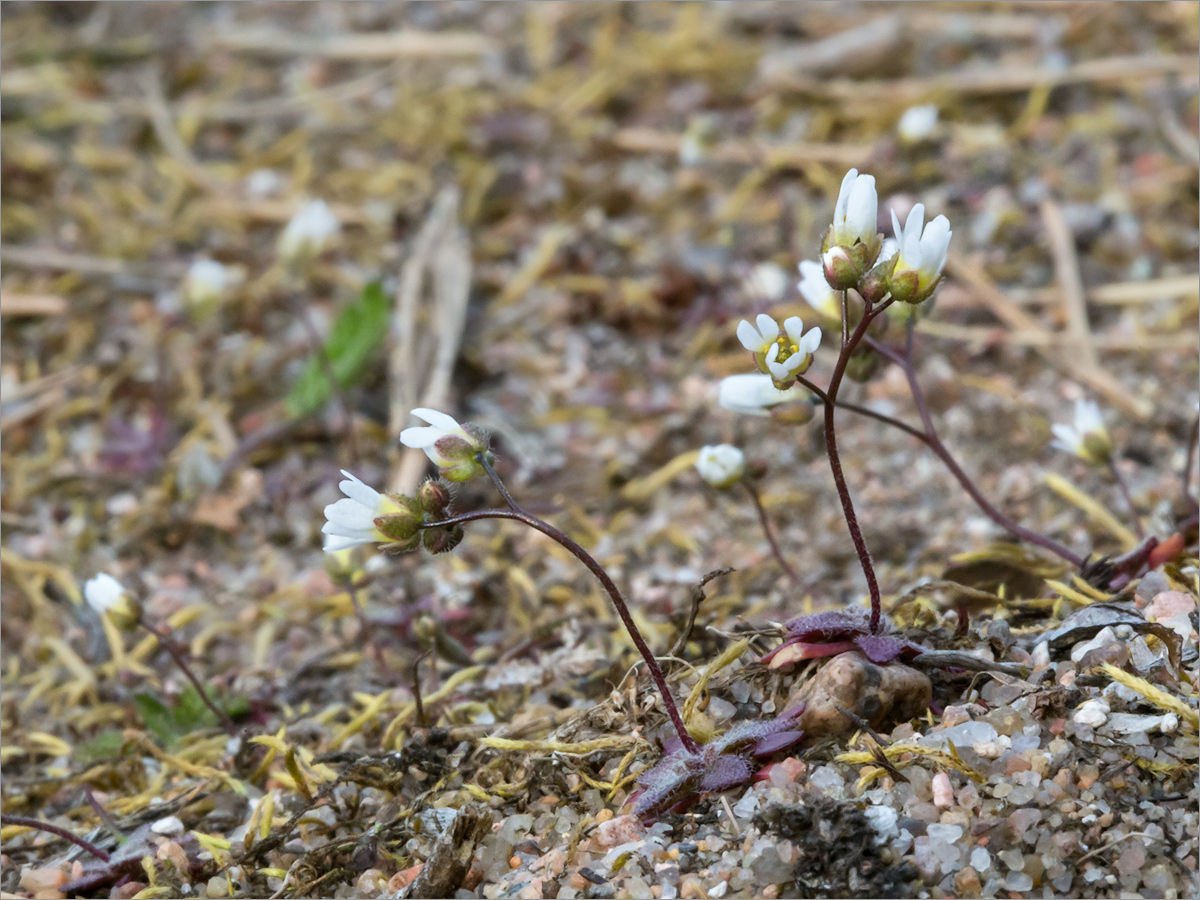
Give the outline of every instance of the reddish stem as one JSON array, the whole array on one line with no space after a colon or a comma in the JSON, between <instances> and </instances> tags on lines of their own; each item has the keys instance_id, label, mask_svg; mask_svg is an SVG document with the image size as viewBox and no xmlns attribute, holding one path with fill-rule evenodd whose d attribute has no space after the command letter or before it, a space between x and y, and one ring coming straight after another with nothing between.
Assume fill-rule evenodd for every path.
<instances>
[{"instance_id":1,"label":"reddish stem","mask_svg":"<svg viewBox=\"0 0 1200 900\"><path fill-rule=\"evenodd\" d=\"M690 754L700 753L698 745L687 730L672 695L662 670L636 625L625 601L614 581L597 561L580 545L560 530L516 506L505 490L501 492L514 508L506 509L486 509L460 514L421 527L447 527L487 519L508 519L519 521L544 534L568 550L596 577L609 595L623 624L646 664L660 694L669 717L683 745ZM481 459L485 470L495 482L500 481L489 465Z\"/></svg>"},{"instance_id":2,"label":"reddish stem","mask_svg":"<svg viewBox=\"0 0 1200 900\"><path fill-rule=\"evenodd\" d=\"M208 709L213 712L224 729L231 736L237 736L237 726L223 710L219 708L209 696L202 684L187 664L182 653L168 633L166 626L155 628L143 619L137 623L143 628L156 637L161 645L171 656L176 664L196 690L199 696Z\"/></svg>"},{"instance_id":3,"label":"reddish stem","mask_svg":"<svg viewBox=\"0 0 1200 900\"><path fill-rule=\"evenodd\" d=\"M835 412L837 404L837 396L850 356L864 336L873 319L892 303L890 299L874 308L867 306L860 321L848 340L844 340L826 392L827 400L824 405L826 447L836 488L840 499L849 532L866 579L871 600L870 632L875 635L879 632L881 613L881 595L869 552L861 531L841 465L837 447L835 429ZM843 314L847 304L843 292Z\"/></svg>"},{"instance_id":4,"label":"reddish stem","mask_svg":"<svg viewBox=\"0 0 1200 900\"><path fill-rule=\"evenodd\" d=\"M110 862L110 855L91 842L61 827L29 817L10 815L0 815L0 824L26 827L55 835L72 843L106 863Z\"/></svg>"},{"instance_id":5,"label":"reddish stem","mask_svg":"<svg viewBox=\"0 0 1200 900\"><path fill-rule=\"evenodd\" d=\"M784 557L778 545L773 529L757 488L749 481L742 482L750 496L757 512L760 523L772 552L775 558L796 586L800 585L800 579L796 570Z\"/></svg>"}]
</instances>

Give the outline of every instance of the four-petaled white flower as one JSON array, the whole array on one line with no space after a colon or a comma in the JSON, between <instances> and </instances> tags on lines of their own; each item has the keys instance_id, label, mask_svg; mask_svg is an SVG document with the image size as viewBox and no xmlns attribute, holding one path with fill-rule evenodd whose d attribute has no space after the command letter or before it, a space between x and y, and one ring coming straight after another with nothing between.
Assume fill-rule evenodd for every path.
<instances>
[{"instance_id":1,"label":"four-petaled white flower","mask_svg":"<svg viewBox=\"0 0 1200 900\"><path fill-rule=\"evenodd\" d=\"M807 370L812 361L812 355L820 344L821 334L819 327L804 333L802 320L798 317L790 317L783 322L783 329L786 339L781 339L780 328L773 318L761 313L756 319L757 327L745 319L740 322L737 329L738 337L743 346L755 354L757 364L762 372L770 375L779 383L789 382Z\"/></svg>"},{"instance_id":2,"label":"four-petaled white flower","mask_svg":"<svg viewBox=\"0 0 1200 900\"><path fill-rule=\"evenodd\" d=\"M771 376L759 373L730 375L721 381L718 388L718 403L720 407L734 412L763 417L770 415L770 407L804 398L806 393L799 387L794 385L787 390L781 390L776 387Z\"/></svg>"},{"instance_id":3,"label":"four-petaled white flower","mask_svg":"<svg viewBox=\"0 0 1200 900\"><path fill-rule=\"evenodd\" d=\"M324 551L331 553L368 543L385 542L389 540L374 523L376 519L388 514L402 511L401 507L385 495L375 490L347 471L341 470L346 480L340 482L339 487L346 497L326 506L324 510L326 522L322 529L325 536Z\"/></svg>"},{"instance_id":4,"label":"four-petaled white flower","mask_svg":"<svg viewBox=\"0 0 1200 900\"><path fill-rule=\"evenodd\" d=\"M186 274L184 284L184 299L189 306L200 309L217 305L224 297L227 290L238 281L233 270L218 262L208 258L199 258L192 263Z\"/></svg>"},{"instance_id":5,"label":"four-petaled white flower","mask_svg":"<svg viewBox=\"0 0 1200 900\"><path fill-rule=\"evenodd\" d=\"M932 134L937 125L939 113L938 107L934 104L925 104L907 108L896 125L898 136L904 141L910 143L916 143L923 140Z\"/></svg>"},{"instance_id":6,"label":"four-petaled white flower","mask_svg":"<svg viewBox=\"0 0 1200 900\"><path fill-rule=\"evenodd\" d=\"M1073 425L1059 424L1052 425L1052 432L1056 436L1051 446L1077 456L1086 461L1095 465L1106 465L1111 458L1112 450L1112 443L1105 426L1099 406L1093 401L1078 399L1075 405Z\"/></svg>"},{"instance_id":7,"label":"four-petaled white flower","mask_svg":"<svg viewBox=\"0 0 1200 900\"><path fill-rule=\"evenodd\" d=\"M860 175L856 169L851 168L843 178L836 203L830 239L831 246L849 247L857 242L869 242L877 236L878 202L874 176Z\"/></svg>"},{"instance_id":8,"label":"four-petaled white flower","mask_svg":"<svg viewBox=\"0 0 1200 900\"><path fill-rule=\"evenodd\" d=\"M905 302L919 302L930 295L940 279L946 260L952 233L948 219L943 214L924 225L924 204L916 204L908 215L905 225L901 228L898 217L891 210L891 217L899 250L889 277L889 288L896 299Z\"/></svg>"},{"instance_id":9,"label":"four-petaled white flower","mask_svg":"<svg viewBox=\"0 0 1200 900\"><path fill-rule=\"evenodd\" d=\"M429 426L415 426L402 430L400 440L404 446L423 450L427 456L441 471L442 475L452 481L464 481L474 476L483 474L483 470L476 458L476 454L487 451L487 442L482 435L461 425L450 415L428 408L412 409L412 414L427 422Z\"/></svg>"},{"instance_id":10,"label":"four-petaled white flower","mask_svg":"<svg viewBox=\"0 0 1200 900\"><path fill-rule=\"evenodd\" d=\"M714 487L723 488L729 487L741 480L746 470L744 453L738 448L729 444L703 446L699 452L696 468L703 479Z\"/></svg>"},{"instance_id":11,"label":"four-petaled white flower","mask_svg":"<svg viewBox=\"0 0 1200 900\"><path fill-rule=\"evenodd\" d=\"M127 593L123 585L114 577L105 573L101 573L86 582L84 586L84 595L89 606L99 614L103 615L118 604Z\"/></svg>"},{"instance_id":12,"label":"four-petaled white flower","mask_svg":"<svg viewBox=\"0 0 1200 900\"><path fill-rule=\"evenodd\" d=\"M840 319L841 311L838 295L828 284L821 264L813 261L806 260L799 263L798 267L801 279L797 284L800 294L809 305L820 312L836 319Z\"/></svg>"},{"instance_id":13,"label":"four-petaled white flower","mask_svg":"<svg viewBox=\"0 0 1200 900\"><path fill-rule=\"evenodd\" d=\"M327 204L322 200L315 200L306 204L291 219L280 236L278 244L278 252L285 261L291 262L319 255L340 229L340 223Z\"/></svg>"}]
</instances>

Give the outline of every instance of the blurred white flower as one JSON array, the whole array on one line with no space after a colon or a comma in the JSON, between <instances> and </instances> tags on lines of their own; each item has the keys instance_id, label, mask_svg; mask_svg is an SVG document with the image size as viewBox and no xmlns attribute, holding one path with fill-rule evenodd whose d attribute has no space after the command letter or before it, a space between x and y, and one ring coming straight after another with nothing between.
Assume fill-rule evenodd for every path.
<instances>
[{"instance_id":1,"label":"blurred white flower","mask_svg":"<svg viewBox=\"0 0 1200 900\"><path fill-rule=\"evenodd\" d=\"M939 113L938 107L934 104L925 104L907 108L901 116L896 127L899 137L904 141L910 143L917 143L929 137L933 132L937 125Z\"/></svg>"},{"instance_id":2,"label":"blurred white flower","mask_svg":"<svg viewBox=\"0 0 1200 900\"><path fill-rule=\"evenodd\" d=\"M776 263L770 262L764 262L754 266L747 277L746 282L749 292L759 298L774 302L778 301L783 298L788 286L788 277L786 271Z\"/></svg>"},{"instance_id":3,"label":"blurred white flower","mask_svg":"<svg viewBox=\"0 0 1200 900\"><path fill-rule=\"evenodd\" d=\"M197 310L204 311L219 305L224 298L228 290L239 282L238 273L223 264L208 258L199 258L192 263L185 275L183 297L188 307Z\"/></svg>"},{"instance_id":4,"label":"blurred white flower","mask_svg":"<svg viewBox=\"0 0 1200 900\"><path fill-rule=\"evenodd\" d=\"M943 214L924 225L924 204L915 204L902 229L894 210L890 213L899 250L887 284L894 298L903 302L916 303L927 298L940 280L947 256L952 233L948 219Z\"/></svg>"},{"instance_id":5,"label":"blurred white flower","mask_svg":"<svg viewBox=\"0 0 1200 900\"><path fill-rule=\"evenodd\" d=\"M839 296L829 285L820 263L806 260L799 263L798 267L801 278L797 285L800 294L809 305L818 311L839 320L841 313Z\"/></svg>"},{"instance_id":6,"label":"blurred white flower","mask_svg":"<svg viewBox=\"0 0 1200 900\"><path fill-rule=\"evenodd\" d=\"M1079 399L1075 403L1074 425L1058 424L1051 426L1055 438L1051 446L1072 454L1094 465L1106 465L1110 459L1113 449L1111 439L1105 427L1100 409L1096 402Z\"/></svg>"},{"instance_id":7,"label":"blurred white flower","mask_svg":"<svg viewBox=\"0 0 1200 900\"><path fill-rule=\"evenodd\" d=\"M718 403L720 407L734 412L763 417L770 415L770 409L776 405L802 399L806 396L806 392L796 386L783 391L776 388L770 375L758 373L730 375L721 381L718 388Z\"/></svg>"},{"instance_id":8,"label":"blurred white flower","mask_svg":"<svg viewBox=\"0 0 1200 900\"><path fill-rule=\"evenodd\" d=\"M102 615L117 605L126 593L125 589L118 579L105 573L101 573L86 582L84 586L84 593L86 601L93 610Z\"/></svg>"},{"instance_id":9,"label":"blurred white flower","mask_svg":"<svg viewBox=\"0 0 1200 900\"><path fill-rule=\"evenodd\" d=\"M745 458L741 449L729 444L702 446L695 466L704 480L715 487L724 488L731 486L741 480L745 472Z\"/></svg>"},{"instance_id":10,"label":"blurred white flower","mask_svg":"<svg viewBox=\"0 0 1200 900\"><path fill-rule=\"evenodd\" d=\"M281 234L278 243L278 252L285 261L292 262L317 256L324 250L330 241L340 231L340 223L324 200L315 200L306 204L291 219Z\"/></svg>"},{"instance_id":11,"label":"blurred white flower","mask_svg":"<svg viewBox=\"0 0 1200 900\"><path fill-rule=\"evenodd\" d=\"M126 631L135 629L141 619L142 611L141 605L133 596L115 577L102 573L85 582L84 595L88 605L101 616L106 617L118 628Z\"/></svg>"}]
</instances>

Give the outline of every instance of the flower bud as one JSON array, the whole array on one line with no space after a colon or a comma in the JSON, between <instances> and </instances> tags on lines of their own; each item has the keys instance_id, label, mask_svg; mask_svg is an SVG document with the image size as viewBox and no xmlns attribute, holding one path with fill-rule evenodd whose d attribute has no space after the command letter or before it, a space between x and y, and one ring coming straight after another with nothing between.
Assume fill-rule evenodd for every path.
<instances>
[{"instance_id":1,"label":"flower bud","mask_svg":"<svg viewBox=\"0 0 1200 900\"><path fill-rule=\"evenodd\" d=\"M902 229L894 210L891 215L899 250L888 279L888 289L898 302L918 303L929 297L940 282L952 234L947 218L940 215L924 226L924 206L916 203Z\"/></svg>"},{"instance_id":2,"label":"flower bud","mask_svg":"<svg viewBox=\"0 0 1200 900\"><path fill-rule=\"evenodd\" d=\"M848 378L859 383L865 383L877 372L880 362L879 356L871 349L852 354L847 362L845 373Z\"/></svg>"},{"instance_id":3,"label":"flower bud","mask_svg":"<svg viewBox=\"0 0 1200 900\"><path fill-rule=\"evenodd\" d=\"M427 527L423 533L423 542L426 550L434 554L444 553L453 550L462 540L465 534L461 524L449 527Z\"/></svg>"},{"instance_id":4,"label":"flower bud","mask_svg":"<svg viewBox=\"0 0 1200 900\"><path fill-rule=\"evenodd\" d=\"M472 426L463 426L447 414L427 408L419 408L411 412L430 424L424 427L416 426L403 430L400 435L401 443L409 447L422 449L433 463L438 466L441 476L453 482L461 482L486 473L476 455L483 454L490 460L487 438L480 430Z\"/></svg>"},{"instance_id":5,"label":"flower bud","mask_svg":"<svg viewBox=\"0 0 1200 900\"><path fill-rule=\"evenodd\" d=\"M452 498L449 483L439 479L435 480L431 479L422 484L419 488L417 498L422 511L435 517L442 517Z\"/></svg>"},{"instance_id":6,"label":"flower bud","mask_svg":"<svg viewBox=\"0 0 1200 900\"><path fill-rule=\"evenodd\" d=\"M892 271L896 262L896 254L879 262L865 274L858 284L857 289L862 298L869 303L874 304L882 302L888 295L890 288L889 284Z\"/></svg>"},{"instance_id":7,"label":"flower bud","mask_svg":"<svg viewBox=\"0 0 1200 900\"><path fill-rule=\"evenodd\" d=\"M846 290L854 287L876 261L882 242L882 236L876 232L877 202L874 177L860 174L852 168L843 179L835 207L834 219L822 242L822 264L825 276L830 286L837 290Z\"/></svg>"},{"instance_id":8,"label":"flower bud","mask_svg":"<svg viewBox=\"0 0 1200 900\"><path fill-rule=\"evenodd\" d=\"M743 452L732 444L702 446L697 459L696 468L703 479L711 485L718 488L727 488L742 480L746 469L746 464Z\"/></svg>"},{"instance_id":9,"label":"flower bud","mask_svg":"<svg viewBox=\"0 0 1200 900\"><path fill-rule=\"evenodd\" d=\"M100 615L107 616L118 629L126 631L133 631L141 621L143 611L140 603L118 580L107 574L101 574L87 581L84 587L84 592L87 603Z\"/></svg>"},{"instance_id":10,"label":"flower bud","mask_svg":"<svg viewBox=\"0 0 1200 900\"><path fill-rule=\"evenodd\" d=\"M388 498L398 507L398 511L386 513L373 519L374 528L400 551L415 549L420 543L420 529L423 519L420 503L414 498L397 494L388 494Z\"/></svg>"}]
</instances>

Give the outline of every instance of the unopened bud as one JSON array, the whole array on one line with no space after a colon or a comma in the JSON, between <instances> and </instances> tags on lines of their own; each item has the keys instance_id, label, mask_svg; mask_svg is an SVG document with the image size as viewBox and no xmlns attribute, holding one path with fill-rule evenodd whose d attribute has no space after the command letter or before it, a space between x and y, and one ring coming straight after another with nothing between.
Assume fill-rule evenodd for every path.
<instances>
[{"instance_id":1,"label":"unopened bud","mask_svg":"<svg viewBox=\"0 0 1200 900\"><path fill-rule=\"evenodd\" d=\"M123 631L132 631L136 629L142 618L143 610L139 601L130 594L126 593L104 612L117 628Z\"/></svg>"},{"instance_id":2,"label":"unopened bud","mask_svg":"<svg viewBox=\"0 0 1200 900\"><path fill-rule=\"evenodd\" d=\"M464 529L459 525L448 527L429 527L424 530L423 539L425 549L434 554L444 553L452 550L460 543L464 536Z\"/></svg>"},{"instance_id":3,"label":"unopened bud","mask_svg":"<svg viewBox=\"0 0 1200 900\"><path fill-rule=\"evenodd\" d=\"M442 515L451 501L450 484L444 481L431 479L422 484L418 491L417 499L423 512L438 517Z\"/></svg>"},{"instance_id":4,"label":"unopened bud","mask_svg":"<svg viewBox=\"0 0 1200 900\"><path fill-rule=\"evenodd\" d=\"M876 373L879 367L879 356L872 349L852 354L847 362L845 373L848 378L860 383L865 383Z\"/></svg>"}]
</instances>

